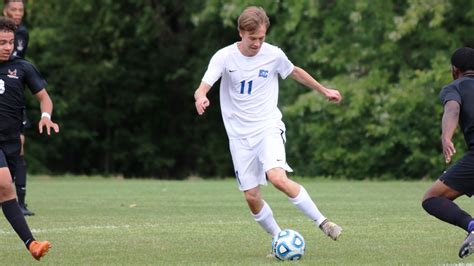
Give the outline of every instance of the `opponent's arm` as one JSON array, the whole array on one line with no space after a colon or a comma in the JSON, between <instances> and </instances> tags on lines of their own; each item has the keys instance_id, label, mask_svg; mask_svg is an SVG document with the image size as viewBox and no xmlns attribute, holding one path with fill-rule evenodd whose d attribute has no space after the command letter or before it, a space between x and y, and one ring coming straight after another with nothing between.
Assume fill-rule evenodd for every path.
<instances>
[{"instance_id":1,"label":"opponent's arm","mask_svg":"<svg viewBox=\"0 0 474 266\"><path fill-rule=\"evenodd\" d=\"M308 73L303 69L299 67L295 66L293 71L290 75L292 78L301 84L313 89L321 93L322 94L330 101L338 103L342 100L342 97L338 90L330 89L327 88L322 85L317 81Z\"/></svg>"},{"instance_id":2,"label":"opponent's arm","mask_svg":"<svg viewBox=\"0 0 474 266\"><path fill-rule=\"evenodd\" d=\"M201 83L198 88L195 92L194 94L195 102L195 106L198 114L201 115L205 112L205 110L210 104L210 102L208 98L207 99L207 94L211 88L211 86L204 82L201 82Z\"/></svg>"},{"instance_id":3,"label":"opponent's arm","mask_svg":"<svg viewBox=\"0 0 474 266\"><path fill-rule=\"evenodd\" d=\"M46 89L42 89L37 93L35 95L37 98L40 104L41 116L38 126L40 134L43 132L43 127L46 127L47 134L50 135L51 131L51 128L53 128L54 132L58 133L59 131L59 127L57 123L52 122L51 117L53 108L53 104L52 101L47 92Z\"/></svg>"},{"instance_id":4,"label":"opponent's arm","mask_svg":"<svg viewBox=\"0 0 474 266\"><path fill-rule=\"evenodd\" d=\"M445 162L448 163L450 162L452 157L456 152L454 145L452 142L452 138L457 127L459 119L460 107L459 103L455 101L447 101L444 106L444 111L442 119L442 131L441 140L443 149L443 153L445 158Z\"/></svg>"}]
</instances>

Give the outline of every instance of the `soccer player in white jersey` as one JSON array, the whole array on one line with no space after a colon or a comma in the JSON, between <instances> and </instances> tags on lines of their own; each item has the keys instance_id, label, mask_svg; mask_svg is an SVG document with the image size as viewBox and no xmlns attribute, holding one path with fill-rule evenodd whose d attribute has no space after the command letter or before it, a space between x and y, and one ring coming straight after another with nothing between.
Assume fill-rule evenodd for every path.
<instances>
[{"instance_id":1,"label":"soccer player in white jersey","mask_svg":"<svg viewBox=\"0 0 474 266\"><path fill-rule=\"evenodd\" d=\"M270 24L269 19L263 8L251 6L245 9L238 19L238 29L241 40L216 52L210 61L208 68L198 88L195 92L195 106L198 114L203 115L210 102L206 96L213 84L221 77L220 94L220 101L225 128L229 138L230 148L236 176L240 189L243 193L254 218L266 232L275 237L281 230L274 218L271 208L262 198L259 186L267 184L267 179L279 190L286 194L291 202L313 221L323 232L335 241L341 235L342 228L329 220L321 213L303 186L289 179L286 172L293 172L286 161L285 146L285 126L282 120L282 115L277 106L278 100L278 75L283 79L289 76L305 86L313 89L324 95L329 101L339 103L343 98L337 90L327 88L318 83L315 79L304 70L292 64L281 49L265 42L266 32Z\"/></svg>"}]
</instances>

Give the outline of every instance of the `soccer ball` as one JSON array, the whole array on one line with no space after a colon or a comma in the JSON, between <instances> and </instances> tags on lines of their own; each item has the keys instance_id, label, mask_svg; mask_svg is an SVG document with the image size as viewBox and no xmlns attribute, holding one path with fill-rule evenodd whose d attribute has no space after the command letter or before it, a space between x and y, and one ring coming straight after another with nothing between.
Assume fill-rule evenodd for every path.
<instances>
[{"instance_id":1,"label":"soccer ball","mask_svg":"<svg viewBox=\"0 0 474 266\"><path fill-rule=\"evenodd\" d=\"M301 259L302 255L304 254L305 246L305 241L301 234L293 230L289 229L285 229L278 234L273 240L273 253L276 258L280 260L297 260Z\"/></svg>"}]
</instances>

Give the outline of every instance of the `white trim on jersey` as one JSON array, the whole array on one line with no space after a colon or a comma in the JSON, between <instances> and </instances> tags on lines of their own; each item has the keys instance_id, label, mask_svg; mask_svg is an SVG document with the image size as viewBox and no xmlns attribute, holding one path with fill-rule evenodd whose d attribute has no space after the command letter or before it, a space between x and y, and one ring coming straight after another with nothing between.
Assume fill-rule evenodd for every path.
<instances>
[{"instance_id":1,"label":"white trim on jersey","mask_svg":"<svg viewBox=\"0 0 474 266\"><path fill-rule=\"evenodd\" d=\"M261 49L255 56L249 57L245 56L240 52L236 42L216 52L211 59L207 70L202 80L204 82L211 86L220 78L222 78L220 88L220 101L223 120L229 139L238 139L251 137L257 135L267 128L272 127L281 127L283 123L281 120L282 115L277 106L278 100L278 75L284 79L292 73L294 66L281 49L268 43L263 43Z\"/></svg>"}]
</instances>

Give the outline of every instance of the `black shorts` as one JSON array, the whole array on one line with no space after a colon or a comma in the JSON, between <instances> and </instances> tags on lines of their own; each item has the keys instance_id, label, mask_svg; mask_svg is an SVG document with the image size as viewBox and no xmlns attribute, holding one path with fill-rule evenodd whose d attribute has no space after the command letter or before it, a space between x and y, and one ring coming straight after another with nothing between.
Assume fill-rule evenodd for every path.
<instances>
[{"instance_id":1,"label":"black shorts","mask_svg":"<svg viewBox=\"0 0 474 266\"><path fill-rule=\"evenodd\" d=\"M15 176L16 170L16 166L19 159L21 145L20 142L20 138L12 140L4 141L0 141L0 168L7 167L8 167L12 178Z\"/></svg>"},{"instance_id":2,"label":"black shorts","mask_svg":"<svg viewBox=\"0 0 474 266\"><path fill-rule=\"evenodd\" d=\"M453 189L470 197L474 194L474 151L470 150L457 162L440 176L439 179L441 181L449 187Z\"/></svg>"}]
</instances>

